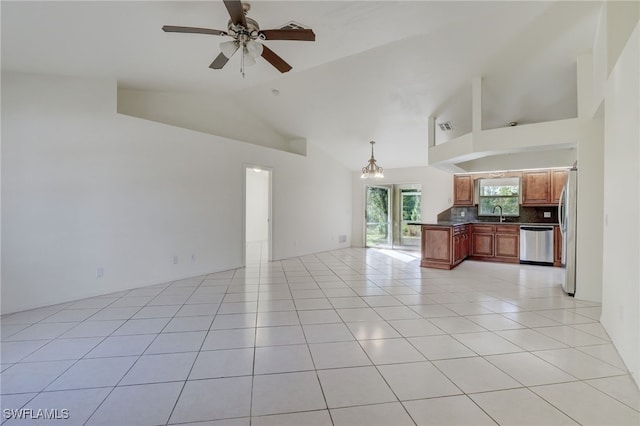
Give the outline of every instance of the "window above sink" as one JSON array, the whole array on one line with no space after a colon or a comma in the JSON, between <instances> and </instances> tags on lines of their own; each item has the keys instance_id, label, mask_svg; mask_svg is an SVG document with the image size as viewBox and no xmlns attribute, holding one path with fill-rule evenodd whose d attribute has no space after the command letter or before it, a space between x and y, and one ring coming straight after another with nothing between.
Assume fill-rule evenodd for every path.
<instances>
[{"instance_id":1,"label":"window above sink","mask_svg":"<svg viewBox=\"0 0 640 426\"><path fill-rule=\"evenodd\" d=\"M503 178L488 178L478 179L478 193L479 197L478 202L478 216L493 216L516 217L520 215L520 177L505 177Z\"/></svg>"}]
</instances>

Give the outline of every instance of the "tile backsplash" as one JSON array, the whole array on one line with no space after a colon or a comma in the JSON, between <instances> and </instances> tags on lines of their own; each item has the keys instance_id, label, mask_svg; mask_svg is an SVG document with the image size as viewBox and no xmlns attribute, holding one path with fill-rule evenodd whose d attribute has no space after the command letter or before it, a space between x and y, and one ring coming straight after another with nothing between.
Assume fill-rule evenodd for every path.
<instances>
[{"instance_id":1,"label":"tile backsplash","mask_svg":"<svg viewBox=\"0 0 640 426\"><path fill-rule=\"evenodd\" d=\"M520 217L505 217L505 223L513 222L526 223L558 223L558 219L557 208L553 206L543 207L532 207L520 206ZM472 222L476 221L489 222L498 222L500 217L494 216L477 216L477 206L472 207L452 207L442 212L438 216L438 221L447 221ZM545 217L545 211L550 217Z\"/></svg>"}]
</instances>

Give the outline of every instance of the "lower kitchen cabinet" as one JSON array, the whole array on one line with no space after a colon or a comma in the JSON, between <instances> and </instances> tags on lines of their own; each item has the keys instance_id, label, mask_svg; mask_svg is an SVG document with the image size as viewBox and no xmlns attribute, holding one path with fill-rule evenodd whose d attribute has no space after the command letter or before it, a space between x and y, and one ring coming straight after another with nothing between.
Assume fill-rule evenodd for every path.
<instances>
[{"instance_id":1,"label":"lower kitchen cabinet","mask_svg":"<svg viewBox=\"0 0 640 426\"><path fill-rule=\"evenodd\" d=\"M494 234L474 233L472 235L472 240L473 244L472 249L472 255L478 257L494 257Z\"/></svg>"},{"instance_id":2,"label":"lower kitchen cabinet","mask_svg":"<svg viewBox=\"0 0 640 426\"><path fill-rule=\"evenodd\" d=\"M475 260L485 260L502 262L519 263L519 226L515 225L499 224L495 225L477 224L472 224L471 229L472 247L471 258Z\"/></svg>"},{"instance_id":3,"label":"lower kitchen cabinet","mask_svg":"<svg viewBox=\"0 0 640 426\"><path fill-rule=\"evenodd\" d=\"M453 262L455 266L469 256L469 229L468 225L463 225L459 226L453 226Z\"/></svg>"},{"instance_id":4,"label":"lower kitchen cabinet","mask_svg":"<svg viewBox=\"0 0 640 426\"><path fill-rule=\"evenodd\" d=\"M519 243L520 229L519 225L501 224L462 224L449 226L443 225L422 225L421 256L421 267L444 269L452 269L467 258L486 261L514 263L519 263Z\"/></svg>"},{"instance_id":5,"label":"lower kitchen cabinet","mask_svg":"<svg viewBox=\"0 0 640 426\"><path fill-rule=\"evenodd\" d=\"M422 225L421 256L421 266L426 267L442 269L451 269L464 260L469 255L469 229L468 225L443 226L435 225Z\"/></svg>"},{"instance_id":6,"label":"lower kitchen cabinet","mask_svg":"<svg viewBox=\"0 0 640 426\"><path fill-rule=\"evenodd\" d=\"M451 250L452 228L443 226L423 226L421 238L421 266L426 266L446 269L451 269L446 266L451 265Z\"/></svg>"},{"instance_id":7,"label":"lower kitchen cabinet","mask_svg":"<svg viewBox=\"0 0 640 426\"><path fill-rule=\"evenodd\" d=\"M495 225L479 225L473 224L471 227L471 232L472 244L471 255L475 257L494 257L494 243Z\"/></svg>"},{"instance_id":8,"label":"lower kitchen cabinet","mask_svg":"<svg viewBox=\"0 0 640 426\"><path fill-rule=\"evenodd\" d=\"M519 261L519 235L499 234L495 234L495 257L507 260Z\"/></svg>"}]
</instances>

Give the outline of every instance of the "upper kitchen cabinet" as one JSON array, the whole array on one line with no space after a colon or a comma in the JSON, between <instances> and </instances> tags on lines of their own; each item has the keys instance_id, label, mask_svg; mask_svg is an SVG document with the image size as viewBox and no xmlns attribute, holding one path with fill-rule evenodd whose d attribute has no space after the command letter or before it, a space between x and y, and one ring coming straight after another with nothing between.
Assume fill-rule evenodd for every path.
<instances>
[{"instance_id":1,"label":"upper kitchen cabinet","mask_svg":"<svg viewBox=\"0 0 640 426\"><path fill-rule=\"evenodd\" d=\"M474 201L473 197L474 195L474 183L473 179L471 175L454 175L454 197L453 206L474 206Z\"/></svg>"},{"instance_id":2,"label":"upper kitchen cabinet","mask_svg":"<svg viewBox=\"0 0 640 426\"><path fill-rule=\"evenodd\" d=\"M552 204L551 199L550 170L539 170L537 171L527 171L523 172L522 205L526 206L547 205Z\"/></svg>"},{"instance_id":3,"label":"upper kitchen cabinet","mask_svg":"<svg viewBox=\"0 0 640 426\"><path fill-rule=\"evenodd\" d=\"M566 183L568 175L568 170L564 169L560 169L556 170L550 170L551 188L551 204L558 204L559 202L562 190Z\"/></svg>"},{"instance_id":4,"label":"upper kitchen cabinet","mask_svg":"<svg viewBox=\"0 0 640 426\"><path fill-rule=\"evenodd\" d=\"M552 169L546 170L527 171L523 172L522 205L527 206L537 206L554 205L558 204L562 190L567 180L568 172L566 169Z\"/></svg>"},{"instance_id":5,"label":"upper kitchen cabinet","mask_svg":"<svg viewBox=\"0 0 640 426\"><path fill-rule=\"evenodd\" d=\"M463 174L453 176L454 190L453 207L466 206L474 206L482 201L481 185L476 182L501 182L509 178L518 178L521 197L520 202L521 206L546 206L557 205L568 176L568 168L524 170ZM503 200L500 200L503 208L505 207ZM480 209L478 215L483 215Z\"/></svg>"}]
</instances>

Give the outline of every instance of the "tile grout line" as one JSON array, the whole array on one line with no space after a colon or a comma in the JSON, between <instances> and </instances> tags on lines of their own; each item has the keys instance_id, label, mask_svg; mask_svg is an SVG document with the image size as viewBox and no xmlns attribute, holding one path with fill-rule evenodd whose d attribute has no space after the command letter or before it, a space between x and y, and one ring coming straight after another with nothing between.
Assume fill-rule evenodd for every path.
<instances>
[{"instance_id":1,"label":"tile grout line","mask_svg":"<svg viewBox=\"0 0 640 426\"><path fill-rule=\"evenodd\" d=\"M557 322L557 325L539 326L529 326L522 324L525 327L524 330L530 330L538 333L546 338L550 339L564 345L566 349L574 349L578 351L582 354L596 361L618 368L609 361L609 359L599 359L587 352L583 352L580 348L602 345L610 345L611 342L593 344L589 345L575 346L571 344L567 344L554 337L541 333L538 329L542 328L563 327L574 329L578 332L585 333L593 336L599 339L599 336L579 329L573 326L582 324L582 323L573 323L564 321L560 322L556 321L560 314L564 312L574 315L580 315L576 311L576 309L580 309L576 306L571 307L567 306L546 306L536 308L532 306L539 303L525 303L526 300L536 301L536 299L547 300L552 304L556 296L542 297L535 297L525 296L520 299L523 301L520 303L528 306L523 310L523 306L515 305L522 309L514 312L527 312L539 315L551 321ZM427 281L429 279L424 276L421 278L414 278L421 280L420 284L407 285L401 280L408 279L415 279L408 276L401 270L392 273L390 268L394 266L386 266L380 269L380 275L388 274L389 276L388 281L381 282L378 278L374 278L373 280L367 279L362 280L351 274L347 275L349 280L347 283L340 275L344 275L344 271L340 268L336 269L341 272L339 276L335 271L336 266L333 266L334 270L330 268L336 277L351 290L358 288L366 288L366 286L378 288L385 292L386 296L390 296L400 303L399 308L400 306L411 309L413 305L406 304L404 300L398 299L397 296L402 296L402 293L392 293L389 288L398 287L405 287L408 289L420 289L428 284ZM333 305L332 311L336 312L340 318L341 322L337 322L334 324L341 324L346 327L351 335L355 338L353 332L346 324L343 318L339 315L335 306L331 301L324 288L320 286L321 281L318 281L316 275L309 267L317 263L321 263L328 266L324 259L318 256L313 255L310 263L305 263L305 261L312 256L304 256L296 258L304 260L301 263L304 267L310 278L314 283L316 287L324 297L317 297L328 300L331 305ZM223 298L216 308L216 312L212 318L207 332L201 344L193 363L192 363L190 371L185 380L182 388L174 404L174 406L167 422L169 422L174 410L181 396L189 376L194 367L199 355L203 350L204 344L210 332L216 317L220 314L220 310L224 301L224 296ZM287 279L287 284L291 298L299 325L302 331L305 341L306 346L312 361L313 367L316 373L316 377L319 383L318 369L316 368L315 361L311 353L308 340L300 314L301 311L295 303L296 298L293 297L291 286L293 283L295 286L297 279L291 284ZM440 369L419 350L409 341L409 337L405 337L398 329L391 324L392 319L387 319L381 315L376 311L376 306L374 306L365 301L367 307L381 317L380 320L400 334L399 338L403 340L419 353L422 354L427 362L432 365L443 375L448 378ZM258 286L258 294L256 304L256 315L254 325L254 336L253 353L254 351L252 377L255 378L255 357L257 345L258 314L260 298L260 289L264 287L266 283L262 283L262 271L262 264L259 271ZM598 388L588 381L593 379L581 379L577 378L576 380L561 382L555 382L548 384L551 385L562 383L576 383L581 382L596 390L602 395L615 401L637 412L633 407L629 407L626 403ZM362 341L356 338L355 340L360 348L365 354L378 373L395 396L398 401L404 406L403 402L399 400L396 394L380 371L379 366L373 363L368 353L364 349L362 345ZM509 377L522 385L522 383L520 382L498 366L493 364L485 357L496 355L492 353L487 355L481 355L472 349L472 352L476 353L477 357L482 359ZM369 268L367 265L368 257L364 255L364 261L361 262L361 266L357 270L349 266L352 271L364 278L366 275ZM536 352L540 352L540 350L525 350L516 353L526 353L534 355L538 359L551 366L572 376L570 373L561 368L554 365L544 359L540 358ZM110 337L124 324L133 319L134 313L132 316L117 328L108 336L104 336L102 340L95 345L78 360L72 366L82 359L105 340ZM16 364L25 364L21 361L57 339L65 340L60 338L61 335L67 333L68 329L60 335L52 339L48 339L48 342L43 346L30 353L15 363ZM518 389L523 388L529 390L563 414L568 415L551 403L538 395L530 389L540 386L546 386L542 384L540 385L518 387L513 389ZM459 291L446 291L446 284L438 284L445 291L439 292L443 294L458 295L458 294L462 295L471 293L462 289ZM147 348L152 344L176 317L177 312L181 309L179 308L168 321L156 335ZM30 324L27 328L44 320L64 310L75 310L71 308L72 304L67 306L63 306L61 309L42 319L34 323ZM97 311L97 312L74 325L70 330L88 320L98 313L107 308L112 304L116 303L115 299L113 302ZM473 321L471 319L466 317L482 314L476 314L464 315L454 311L451 318L463 318L469 321ZM173 283L171 283L144 305L136 312L138 312L150 303L151 301L160 296L163 291L171 287ZM450 333L443 330L445 336L450 336L463 346L467 346L463 342L458 340L454 335L459 333ZM497 332L506 330L495 330L489 329L486 331L508 341L512 344L518 345L499 335ZM434 300L434 305L442 307L446 309L448 302L443 302L444 298L439 302ZM583 323L585 324L599 324L598 320L588 317L584 317L589 322ZM616 375L606 376L605 378L623 377L628 376L628 372L621 371L621 375ZM425 320L433 325L434 327L439 328L436 324L433 324L430 320L431 317L425 317L419 313L420 319ZM383 284L393 284L394 276L396 277L400 276L397 283L401 284L400 286L388 285L380 285ZM500 316L512 321L514 320L505 316L505 312L498 312L494 311L492 314L500 315ZM201 287L206 278L201 280L200 284L193 289L191 296ZM365 293L360 294L356 293L356 297L362 300L369 296ZM25 405L42 393L47 393L43 390L52 383L50 383L25 404ZM324 400L331 417L331 415L322 386L320 385ZM332 258L338 258L335 252L325 252ZM225 295L230 294L229 291L233 285L232 280L230 284L227 285L227 289ZM482 286L484 287L476 292L487 293L485 289L488 288L486 284ZM240 268L237 268L233 270L232 278L236 276ZM425 293L417 290L419 295L428 297L429 292ZM480 392L469 393L472 394L495 392L493 391L484 391ZM129 293L125 293L118 298L119 301ZM454 280L451 280L452 283L462 280L459 277ZM108 397L108 394L105 398L96 410L104 403ZM252 383L251 397L253 399L253 378ZM492 290L488 293L495 294L498 290ZM365 283L363 287L356 284L360 282ZM484 412L484 410L471 398L477 407L478 406ZM180 306L184 307L189 298ZM400 362L396 364L409 364L406 362ZM121 382L128 372L120 380L116 386ZM514 303L509 300L505 300L506 303ZM481 303L479 302L473 302L469 301L464 303ZM353 256L354 260L357 257L362 258L362 256ZM540 314L543 312L548 312L548 315ZM320 322L319 324L332 324L330 323ZM386 306L380 305L377 308L383 308ZM143 350L143 354L139 355L138 359L145 354ZM483 328L487 328L479 324L474 323ZM53 381L57 380L61 376L57 376ZM304 284L306 281L300 281L300 284ZM128 371L136 364L134 362ZM251 399L250 403L250 407L253 405ZM308 309L311 311L318 310L316 309ZM10 337L19 332L18 332L6 337ZM68 371L67 368L61 375ZM94 411L89 418L95 414L95 411ZM588 306L585 308L591 308L594 306ZM464 396L469 394L463 392ZM272 283L268 283L267 288ZM308 298L298 298L299 300ZM344 266L348 264L343 262ZM346 298L351 296L342 296ZM303 311L307 311L307 309L302 309ZM111 393L115 388L113 386ZM230 293L233 294L241 294L239 293ZM77 308L76 310L83 309L81 308ZM594 380L601 377L593 378ZM375 404L366 404L369 405L377 405ZM508 282L505 278L504 282ZM317 274L318 277L322 275ZM163 334L170 334L168 332ZM250 416L251 414L251 408L250 408ZM285 372L279 374L285 374ZM454 285L459 286L459 284ZM554 311L553 313L549 311ZM407 411L405 406L405 411Z\"/></svg>"}]
</instances>

